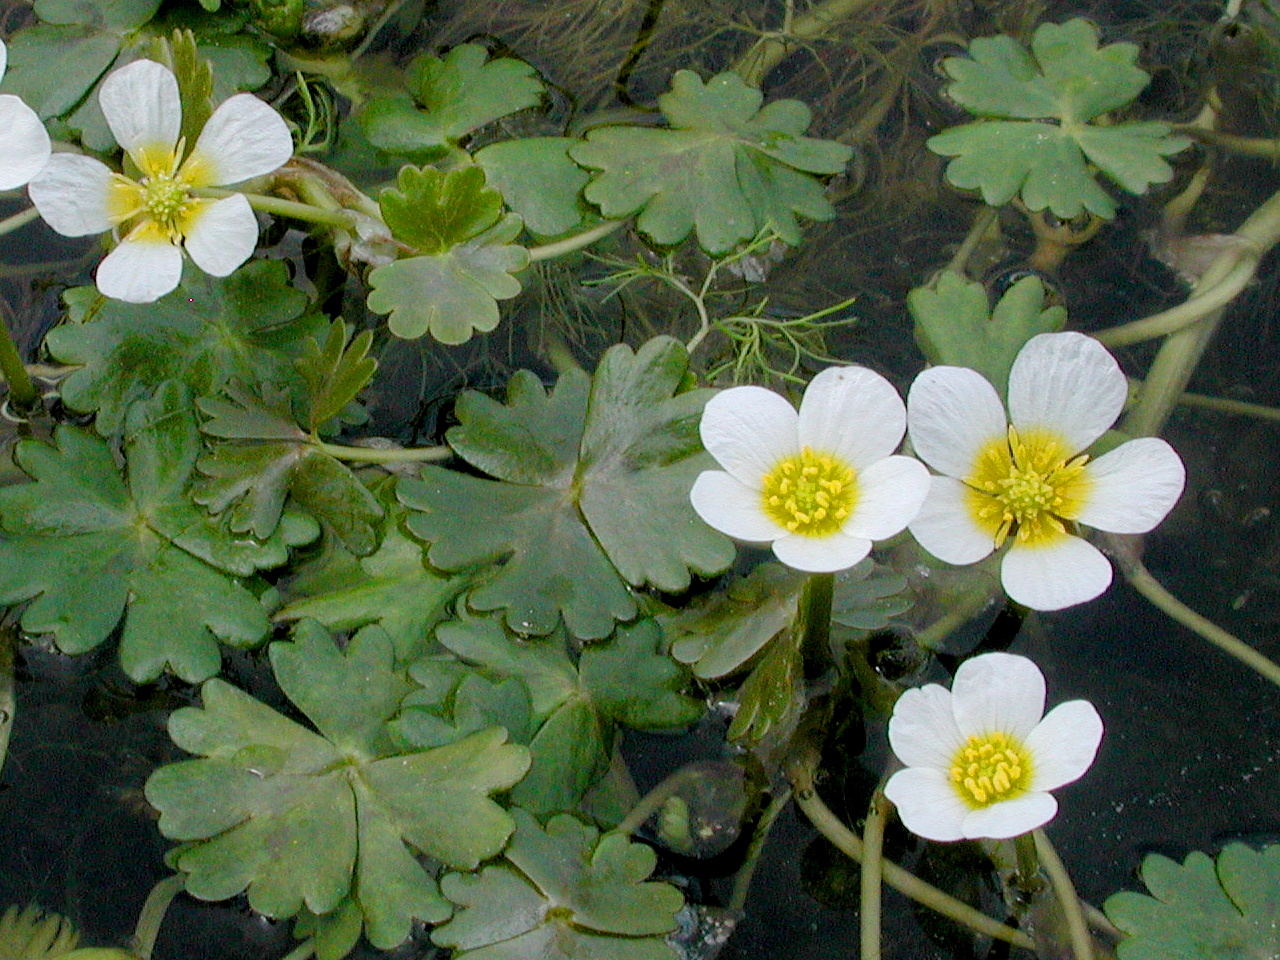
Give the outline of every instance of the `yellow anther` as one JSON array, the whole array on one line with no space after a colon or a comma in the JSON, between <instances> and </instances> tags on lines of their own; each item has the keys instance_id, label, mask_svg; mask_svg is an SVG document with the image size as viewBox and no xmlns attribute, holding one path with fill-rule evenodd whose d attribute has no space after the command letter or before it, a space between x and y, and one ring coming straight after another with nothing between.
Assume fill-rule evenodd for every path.
<instances>
[{"instance_id":1,"label":"yellow anther","mask_svg":"<svg viewBox=\"0 0 1280 960\"><path fill-rule=\"evenodd\" d=\"M825 537L837 532L857 502L856 471L837 457L804 448L799 454L779 460L762 480L762 505L767 515L789 531L806 536Z\"/></svg>"},{"instance_id":2,"label":"yellow anther","mask_svg":"<svg viewBox=\"0 0 1280 960\"><path fill-rule=\"evenodd\" d=\"M1023 747L1002 731L982 736L970 736L957 752L949 770L950 778L962 800L971 807L977 808L1018 796L1029 788L1031 767L1030 758Z\"/></svg>"}]
</instances>

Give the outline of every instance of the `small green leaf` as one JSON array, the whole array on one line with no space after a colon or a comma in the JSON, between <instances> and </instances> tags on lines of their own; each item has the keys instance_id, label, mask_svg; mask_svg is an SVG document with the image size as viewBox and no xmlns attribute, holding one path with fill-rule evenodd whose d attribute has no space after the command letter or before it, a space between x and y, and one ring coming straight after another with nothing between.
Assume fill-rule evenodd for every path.
<instances>
[{"instance_id":1,"label":"small green leaf","mask_svg":"<svg viewBox=\"0 0 1280 960\"><path fill-rule=\"evenodd\" d=\"M787 629L777 635L766 647L764 652L739 690L739 706L727 734L731 741L755 746L771 734L776 740L792 728L804 703L799 689L803 668L800 630Z\"/></svg>"},{"instance_id":2,"label":"small green leaf","mask_svg":"<svg viewBox=\"0 0 1280 960\"><path fill-rule=\"evenodd\" d=\"M381 193L379 203L385 222L397 239L423 254L438 255L476 236L496 224L502 216L502 197L498 192L486 187L484 169L474 166L443 172L430 167L418 168L406 166L399 171L396 188L388 188Z\"/></svg>"},{"instance_id":3,"label":"small green leaf","mask_svg":"<svg viewBox=\"0 0 1280 960\"><path fill-rule=\"evenodd\" d=\"M587 133L586 142L570 149L573 160L597 172L584 194L607 218L622 218L640 211L636 226L659 245L675 245L696 229L699 244L710 254L723 254L769 227L786 243L797 245L801 237L796 215L818 220L830 219L835 213L815 176L841 172L853 152L846 145L803 136L811 120L808 108L798 101L781 99L761 108L763 96L733 72L725 72L704 83L693 71L681 70L674 75L671 90L657 98L670 129L612 126L598 127Z\"/></svg>"},{"instance_id":4,"label":"small green leaf","mask_svg":"<svg viewBox=\"0 0 1280 960\"><path fill-rule=\"evenodd\" d=\"M917 288L908 295L908 306L914 320L916 341L931 363L967 367L976 370L990 381L1001 395L1005 394L1011 365L1024 344L1036 334L1061 330L1067 321L1066 310L1060 306L1046 306L1044 284L1034 275L1021 278L1007 290L991 311L984 285L944 270L930 286Z\"/></svg>"},{"instance_id":5,"label":"small green leaf","mask_svg":"<svg viewBox=\"0 0 1280 960\"><path fill-rule=\"evenodd\" d=\"M1171 136L1168 124L1151 122L1088 123L1102 114L1129 104L1147 84L1149 76L1134 64L1139 50L1132 44L1120 43L1099 47L1097 30L1090 22L1077 18L1062 24L1044 23L1034 33L1030 53L1009 36L976 39L970 44L969 57L947 58L943 67L953 79L947 94L984 120L943 131L927 142L932 151L955 158L947 166L947 179L959 188L980 189L987 204L1002 205L1018 194L1031 210L1048 209L1061 219L1072 219L1085 210L1107 219L1115 215L1115 203L1096 181L1090 163L1131 194L1144 192L1150 184L1168 182L1174 171L1163 158L1188 146L1188 138Z\"/></svg>"},{"instance_id":6,"label":"small green leaf","mask_svg":"<svg viewBox=\"0 0 1280 960\"><path fill-rule=\"evenodd\" d=\"M559 137L527 137L490 144L476 152L473 159L485 172L488 181L500 192L508 207L521 217L526 227L534 234L548 237L563 234L580 226L586 208L581 195L590 175L569 156L568 149L581 141Z\"/></svg>"},{"instance_id":7,"label":"small green leaf","mask_svg":"<svg viewBox=\"0 0 1280 960\"><path fill-rule=\"evenodd\" d=\"M376 373L377 361L367 355L372 342L372 332L367 330L352 337L352 332L340 318L332 323L323 346L313 337L304 342L303 355L295 360L295 365L306 382L310 393L308 425L312 434L327 421L339 415Z\"/></svg>"},{"instance_id":8,"label":"small green leaf","mask_svg":"<svg viewBox=\"0 0 1280 960\"><path fill-rule=\"evenodd\" d=\"M321 730L314 733L220 680L209 680L202 689L204 708L183 708L169 718L174 743L201 758L165 765L152 774L146 786L147 799L161 811L161 830L169 837L189 842L174 853L174 866L188 873L186 891L203 899L224 899L247 889L250 905L271 917L289 917L304 909L320 915L338 908L348 896L359 902L369 940L380 949L390 949L407 938L414 918L438 923L450 912L416 853L468 870L501 850L513 828L512 820L487 795L514 785L529 766L525 748L505 744L502 730L488 729L445 747L412 753L391 753L383 725L397 710L404 683L392 669L392 647L383 633L362 633L342 652L326 637L313 633L294 644L273 644L272 655L282 688Z\"/></svg>"},{"instance_id":9,"label":"small green leaf","mask_svg":"<svg viewBox=\"0 0 1280 960\"><path fill-rule=\"evenodd\" d=\"M371 311L390 315L387 325L394 335L411 340L428 333L443 344L465 343L474 332L487 332L495 328L501 318L497 301L515 297L522 287L514 275L529 265L528 250L512 243L523 227L518 216L508 214L487 230L436 255L414 256L375 268L369 275L371 290L367 302Z\"/></svg>"},{"instance_id":10,"label":"small green leaf","mask_svg":"<svg viewBox=\"0 0 1280 960\"><path fill-rule=\"evenodd\" d=\"M424 155L455 142L490 122L540 103L544 88L532 67L518 60L506 57L489 60L487 51L481 45L466 43L452 48L444 57L420 56L410 64L406 83L418 107L402 97L383 97L372 100L360 117L370 143L387 152L411 156Z\"/></svg>"},{"instance_id":11,"label":"small green leaf","mask_svg":"<svg viewBox=\"0 0 1280 960\"><path fill-rule=\"evenodd\" d=\"M41 23L28 27L16 33L8 44L8 69L4 76L3 92L21 97L43 120L66 115L85 99L89 92L115 61L123 42L115 32L104 32L92 26Z\"/></svg>"},{"instance_id":12,"label":"small green leaf","mask_svg":"<svg viewBox=\"0 0 1280 960\"><path fill-rule=\"evenodd\" d=\"M1263 960L1280 954L1280 845L1271 845L1257 851L1239 842L1226 845L1215 862L1203 853L1193 851L1182 865L1157 854L1147 855L1140 872L1151 896L1125 891L1109 896L1104 906L1108 918L1126 935L1116 949L1119 960Z\"/></svg>"},{"instance_id":13,"label":"small green leaf","mask_svg":"<svg viewBox=\"0 0 1280 960\"><path fill-rule=\"evenodd\" d=\"M526 812L516 809L517 832L505 854L506 864L488 867L474 875L451 874L442 880L442 889L459 907L452 920L433 931L433 941L456 949L459 960L518 960L534 956L555 960L675 960L676 954L660 936L676 927L675 915L684 902L679 890L667 884L646 880L657 862L653 850L615 833L600 837L595 829L568 815L553 817L544 829Z\"/></svg>"},{"instance_id":14,"label":"small green leaf","mask_svg":"<svg viewBox=\"0 0 1280 960\"><path fill-rule=\"evenodd\" d=\"M235 537L187 499L187 484L200 444L185 391L169 382L151 400L135 404L127 417L127 483L120 475L107 444L74 426L58 427L53 446L33 440L20 443L15 458L34 481L0 489L0 521L11 536L0 543L0 603L34 600L21 615L25 630L51 633L62 650L78 654L100 645L123 616L119 658L126 672L137 681L153 680L167 667L190 682L215 674L221 665L217 640L240 646L252 646L264 637L269 627L262 605L234 579L285 563L289 546L315 537L315 526L284 522L270 539L259 542Z\"/></svg>"},{"instance_id":15,"label":"small green leaf","mask_svg":"<svg viewBox=\"0 0 1280 960\"><path fill-rule=\"evenodd\" d=\"M251 260L229 277L218 280L199 271L186 271L179 289L152 304L136 305L101 297L93 287L76 288L65 293L70 321L50 331L45 342L55 360L78 368L62 382L61 397L68 406L80 412L97 412L95 426L104 436L119 432L129 402L152 396L163 382L172 379L185 383L195 397L215 394L230 381L286 383L297 377L291 359L300 353L308 336L321 336L323 316L304 313L307 297L290 286L283 261Z\"/></svg>"}]
</instances>

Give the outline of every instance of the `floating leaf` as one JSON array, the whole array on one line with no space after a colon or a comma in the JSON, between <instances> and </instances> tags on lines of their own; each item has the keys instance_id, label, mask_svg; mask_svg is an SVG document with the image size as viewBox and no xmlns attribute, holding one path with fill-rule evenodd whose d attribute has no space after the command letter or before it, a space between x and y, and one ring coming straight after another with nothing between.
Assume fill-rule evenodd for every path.
<instances>
[{"instance_id":1,"label":"floating leaf","mask_svg":"<svg viewBox=\"0 0 1280 960\"><path fill-rule=\"evenodd\" d=\"M478 44L464 43L453 48L442 57L420 56L410 64L406 80L413 102L401 97L382 97L371 101L360 117L370 143L387 152L411 156L431 154L491 122L540 103L544 88L531 66L513 58L488 59L488 52Z\"/></svg>"},{"instance_id":2,"label":"floating leaf","mask_svg":"<svg viewBox=\"0 0 1280 960\"><path fill-rule=\"evenodd\" d=\"M552 818L544 829L527 812L516 809L517 832L505 854L506 863L488 867L476 875L449 874L442 880L442 889L459 907L452 920L433 931L433 941L455 949L458 960L525 960L533 956L549 960L675 960L677 954L660 936L674 929L683 898L675 886L647 880L657 862L653 850L616 833L600 837L595 829L566 814Z\"/></svg>"},{"instance_id":3,"label":"floating leaf","mask_svg":"<svg viewBox=\"0 0 1280 960\"><path fill-rule=\"evenodd\" d=\"M942 65L953 81L947 94L972 112L987 119L947 130L927 141L933 152L957 158L948 163L946 178L957 187L979 189L987 203L998 207L1018 195L1030 210L1048 209L1059 218L1070 220L1086 210L1105 219L1115 216L1115 203L1094 179L1089 163L1130 193L1142 193L1149 185L1171 180L1173 170L1163 157L1180 151L1191 141L1170 135L1170 126L1159 122L1088 123L1101 115L1130 103L1147 84L1150 77L1135 64L1139 48L1126 42L1099 47L1096 27L1079 17L1062 24L1044 23L1034 31L1030 53L1010 36L979 38L970 43L969 56L948 58Z\"/></svg>"},{"instance_id":4,"label":"floating leaf","mask_svg":"<svg viewBox=\"0 0 1280 960\"><path fill-rule=\"evenodd\" d=\"M406 166L399 171L396 188L388 188L381 193L379 201L384 220L396 238L421 253L431 255L441 254L492 227L502 217L502 196L486 186L484 169L474 166L443 172L429 167L421 168Z\"/></svg>"},{"instance_id":5,"label":"floating leaf","mask_svg":"<svg viewBox=\"0 0 1280 960\"><path fill-rule=\"evenodd\" d=\"M126 673L139 682L155 679L167 666L186 681L200 681L220 670L219 640L241 647L258 643L270 627L261 604L234 579L285 563L289 544L305 542L317 533L313 523L290 517L270 539L260 542L234 537L189 500L186 486L200 446L188 399L180 386L169 382L151 400L135 404L129 412L126 451L128 481L121 477L107 443L73 426L58 427L54 445L24 440L14 456L34 482L0 488L0 521L11 536L0 542L0 603L34 600L21 615L24 629L34 633L51 632L60 648L72 654L86 651L103 642L123 616L119 658Z\"/></svg>"},{"instance_id":6,"label":"floating leaf","mask_svg":"<svg viewBox=\"0 0 1280 960\"><path fill-rule=\"evenodd\" d=\"M802 631L795 629L787 629L778 634L768 645L739 690L739 706L726 735L734 742L756 745L769 736L776 742L797 723L804 701L799 688L804 669L801 649Z\"/></svg>"},{"instance_id":7,"label":"floating leaf","mask_svg":"<svg viewBox=\"0 0 1280 960\"><path fill-rule=\"evenodd\" d=\"M930 362L973 368L988 379L1003 397L1007 387L1009 371L1017 354L1030 338L1040 333L1059 331L1065 326L1067 317L1064 307L1045 305L1045 288L1037 276L1024 277L1009 287L992 311L984 285L944 270L932 285L914 289L908 296L908 306L915 322L915 339Z\"/></svg>"},{"instance_id":8,"label":"floating leaf","mask_svg":"<svg viewBox=\"0 0 1280 960\"><path fill-rule=\"evenodd\" d=\"M585 142L569 150L573 160L597 172L584 194L608 218L626 217L640 211L636 226L659 245L675 245L696 229L698 242L710 254L723 254L769 227L792 246L801 240L796 215L825 221L835 214L815 176L839 173L853 153L843 144L803 136L811 121L810 109L797 100L779 100L762 107L763 95L732 72L721 73L705 83L690 70L675 73L670 91L658 97L658 105L671 126L667 129L614 126L597 127L588 133Z\"/></svg>"},{"instance_id":9,"label":"floating leaf","mask_svg":"<svg viewBox=\"0 0 1280 960\"><path fill-rule=\"evenodd\" d=\"M186 384L193 396L214 395L231 380L284 383L297 378L291 359L300 352L308 336L323 337L323 316L305 313L306 296L289 285L286 265L279 261L250 261L229 277L217 279L198 271L187 271L178 289L154 303L137 305L101 297L93 287L76 288L65 293L70 322L52 329L44 341L55 361L79 367L62 382L61 399L74 410L97 413L95 425L103 435L119 432L129 402L152 396L164 381L174 379Z\"/></svg>"},{"instance_id":10,"label":"floating leaf","mask_svg":"<svg viewBox=\"0 0 1280 960\"><path fill-rule=\"evenodd\" d=\"M528 767L528 751L506 743L501 729L485 730L445 747L412 753L392 753L384 723L395 713L406 686L394 669L392 645L384 633L374 628L360 632L341 652L322 630L300 629L296 642L272 644L272 660L281 688L318 728L314 733L219 679L208 680L202 689L203 707L178 709L169 720L170 735L178 746L201 757L160 767L147 781L146 797L161 813L160 828L168 837L188 842L173 853L174 866L188 873L186 891L204 899L224 899L246 890L253 908L271 917L291 917L304 908L320 915L338 908L347 896L358 902L370 942L388 950L407 938L415 918L438 923L450 913L418 853L466 871L501 850L513 828L512 820L488 795L515 785Z\"/></svg>"},{"instance_id":11,"label":"floating leaf","mask_svg":"<svg viewBox=\"0 0 1280 960\"><path fill-rule=\"evenodd\" d=\"M340 318L332 323L322 346L316 338L309 338L304 342L302 355L294 361L309 390L307 426L313 434L326 422L340 414L355 398L376 372L377 361L368 355L372 340L372 332L367 330L353 336L351 331Z\"/></svg>"},{"instance_id":12,"label":"floating leaf","mask_svg":"<svg viewBox=\"0 0 1280 960\"><path fill-rule=\"evenodd\" d=\"M1116 948L1119 960L1262 960L1280 955L1280 845L1271 845L1257 851L1239 842L1226 845L1215 861L1201 852L1192 852L1182 865L1158 854L1147 855L1140 872L1151 896L1125 891L1110 896L1104 905L1107 916L1126 935Z\"/></svg>"},{"instance_id":13,"label":"floating leaf","mask_svg":"<svg viewBox=\"0 0 1280 960\"><path fill-rule=\"evenodd\" d=\"M522 218L525 227L533 233L544 236L560 235L580 226L586 208L580 196L590 176L569 156L568 149L581 141L559 137L525 137L487 145L475 153L474 160L484 171L488 181L500 192L508 207Z\"/></svg>"},{"instance_id":14,"label":"floating leaf","mask_svg":"<svg viewBox=\"0 0 1280 960\"><path fill-rule=\"evenodd\" d=\"M373 495L346 465L321 449L315 436L298 426L287 394L264 383L259 394L233 382L224 388L229 400L203 397L197 403L208 418L201 428L207 434L234 442L216 443L196 464L206 478L198 485L193 497L216 515L228 511L230 529L263 538L275 531L288 496L311 515L329 525L347 548L359 556L376 549L383 510Z\"/></svg>"},{"instance_id":15,"label":"floating leaf","mask_svg":"<svg viewBox=\"0 0 1280 960\"><path fill-rule=\"evenodd\" d=\"M679 592L690 584L690 571L708 575L726 568L734 556L732 542L697 520L687 494L698 473L712 465L697 437L697 422L710 390L684 390L688 358L680 343L665 337L651 341L634 353L623 344L607 350L593 378L576 371L566 373L548 395L532 373L522 371L510 380L505 405L473 392L464 393L456 405L460 425L448 431L449 442L464 459L499 479L487 480L435 467L425 467L421 480L402 480L397 496L413 510L408 529L429 543L430 563L444 570L462 570L490 563L496 569L468 598L474 609L504 611L508 625L518 633L543 635L553 630L561 618L574 636L592 640L609 634L615 621L631 619L637 610L626 584Z\"/></svg>"},{"instance_id":16,"label":"floating leaf","mask_svg":"<svg viewBox=\"0 0 1280 960\"><path fill-rule=\"evenodd\" d=\"M436 340L450 345L466 342L474 332L487 332L495 328L501 318L497 301L515 297L522 288L514 274L529 265L528 250L512 243L523 227L518 216L508 214L488 229L439 253L404 258L375 268L368 277L371 288L367 303L371 311L390 315L387 327L397 336L411 340L429 332Z\"/></svg>"}]
</instances>

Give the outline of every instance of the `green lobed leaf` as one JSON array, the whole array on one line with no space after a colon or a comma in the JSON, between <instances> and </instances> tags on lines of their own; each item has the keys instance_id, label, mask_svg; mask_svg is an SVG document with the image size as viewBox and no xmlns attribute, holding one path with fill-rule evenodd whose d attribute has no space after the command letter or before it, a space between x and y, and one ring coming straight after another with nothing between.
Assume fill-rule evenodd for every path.
<instances>
[{"instance_id":1,"label":"green lobed leaf","mask_svg":"<svg viewBox=\"0 0 1280 960\"><path fill-rule=\"evenodd\" d=\"M731 541L699 521L687 494L698 473L712 464L698 441L697 422L710 390L684 390L688 356L676 341L660 336L634 352L623 344L607 350L589 384L581 372L567 373L548 396L532 374L516 374L509 386L506 405L466 393L456 408L461 423L447 435L461 457L499 478L486 480L435 467L425 467L421 480L402 480L397 495L413 512L408 529L429 543L430 563L447 571L492 565L494 569L468 599L479 610L503 610L509 627L522 634L547 634L561 619L576 637L595 640L610 633L614 620L629 620L637 609L626 585L678 591L688 587L691 571L708 576L726 568L735 556Z\"/></svg>"},{"instance_id":2,"label":"green lobed leaf","mask_svg":"<svg viewBox=\"0 0 1280 960\"><path fill-rule=\"evenodd\" d=\"M1091 164L1130 193L1142 193L1150 184L1167 182L1174 172L1164 157L1182 150L1191 141L1171 135L1167 123L1129 121L1092 126L1089 121L1131 102L1146 85L1150 77L1135 64L1138 48L1125 42L1099 47L1096 27L1078 17L1063 24L1042 23L1033 35L1030 53L1008 35L973 40L967 57L948 58L942 66L953 79L947 94L974 113L987 119L946 130L927 141L931 151L953 157L945 175L957 187L980 190L986 203L999 206L1019 195L1030 210L1048 209L1061 219L1070 219L1086 211L1106 219L1115 216L1115 203L1095 180Z\"/></svg>"},{"instance_id":3,"label":"green lobed leaf","mask_svg":"<svg viewBox=\"0 0 1280 960\"><path fill-rule=\"evenodd\" d=\"M502 216L502 197L498 192L486 187L484 170L476 165L444 172L430 167L405 166L398 172L397 187L383 190L378 200L384 220L396 238L421 253L431 255L441 254L492 227Z\"/></svg>"},{"instance_id":4,"label":"green lobed leaf","mask_svg":"<svg viewBox=\"0 0 1280 960\"><path fill-rule=\"evenodd\" d=\"M220 669L219 641L250 647L267 635L268 623L260 602L234 579L285 563L289 545L305 542L316 535L314 524L283 523L273 537L260 542L237 537L217 525L187 498L187 483L200 445L186 393L178 384L167 383L150 400L134 404L127 417L127 482L120 474L107 443L73 426L58 427L52 445L32 440L21 443L14 456L33 481L0 489L0 522L10 537L0 543L0 603L33 600L21 616L25 630L52 633L60 648L75 654L99 646L123 617L119 654L124 670L137 681L152 681L167 667L189 682L204 679Z\"/></svg>"},{"instance_id":5,"label":"green lobed leaf","mask_svg":"<svg viewBox=\"0 0 1280 960\"><path fill-rule=\"evenodd\" d=\"M369 275L370 291L367 302L371 311L390 315L387 326L394 335L411 340L429 332L440 343L462 344L475 333L493 330L501 319L497 301L515 297L522 287L514 275L529 265L527 249L511 243L523 229L519 217L508 214L488 229L437 254L423 254L376 267Z\"/></svg>"},{"instance_id":6,"label":"green lobed leaf","mask_svg":"<svg viewBox=\"0 0 1280 960\"><path fill-rule=\"evenodd\" d=\"M794 628L779 633L766 647L739 690L739 706L726 736L733 742L754 746L769 738L777 743L795 728L804 701L800 688L803 671L803 658L801 650L802 633Z\"/></svg>"},{"instance_id":7,"label":"green lobed leaf","mask_svg":"<svg viewBox=\"0 0 1280 960\"><path fill-rule=\"evenodd\" d=\"M596 830L567 815L553 817L544 828L525 811L516 809L517 831L504 857L510 863L487 867L477 875L450 874L442 880L442 889L459 907L451 920L432 931L435 943L456 948L458 960L492 960L536 956L554 960L674 960L676 953L660 936L676 927L675 915L684 899L672 885L647 880L657 861L652 849L615 833L600 837Z\"/></svg>"},{"instance_id":8,"label":"green lobed leaf","mask_svg":"<svg viewBox=\"0 0 1280 960\"><path fill-rule=\"evenodd\" d=\"M572 159L597 172L583 193L609 219L639 214L636 227L660 245L675 245L696 229L699 244L710 254L722 254L770 227L787 243L797 245L801 237L796 215L822 221L835 215L816 177L840 172L853 152L843 144L803 136L811 120L808 108L797 100L775 101L762 108L763 95L732 72L721 73L704 83L693 71L681 70L674 75L671 89L657 100L671 127L664 129L615 126L596 127L587 134L585 142L569 149Z\"/></svg>"},{"instance_id":9,"label":"green lobed leaf","mask_svg":"<svg viewBox=\"0 0 1280 960\"><path fill-rule=\"evenodd\" d=\"M73 410L96 413L95 427L105 436L120 431L126 407L134 400L152 396L165 380L181 380L195 396L213 395L230 381L286 383L297 377L292 364L309 336L321 336L323 316L306 313L306 296L290 286L284 262L258 260L247 263L229 277L218 279L197 271L187 271L177 290L152 304L135 305L101 297L93 287L76 288L65 293L70 321L50 331L45 342L55 361L79 367L62 382L61 398Z\"/></svg>"},{"instance_id":10,"label":"green lobed leaf","mask_svg":"<svg viewBox=\"0 0 1280 960\"><path fill-rule=\"evenodd\" d=\"M992 310L984 285L944 270L932 284L914 289L908 294L907 303L915 324L915 340L930 362L971 368L982 374L1003 397L1007 389L1008 375L1014 360L1025 343L1035 335L1062 330L1068 317L1063 306L1047 306L1044 284L1034 275L1022 278L1010 286Z\"/></svg>"},{"instance_id":11,"label":"green lobed leaf","mask_svg":"<svg viewBox=\"0 0 1280 960\"><path fill-rule=\"evenodd\" d=\"M1271 845L1257 851L1239 842L1226 845L1215 861L1201 852L1191 852L1182 865L1158 854L1147 855L1140 872L1150 896L1126 890L1108 898L1103 907L1109 919L1126 935L1116 948L1119 960L1260 960L1280 954L1280 845Z\"/></svg>"},{"instance_id":12,"label":"green lobed leaf","mask_svg":"<svg viewBox=\"0 0 1280 960\"><path fill-rule=\"evenodd\" d=\"M544 89L531 66L513 58L504 57L488 60L488 52L479 44L465 43L454 47L442 57L426 55L417 57L409 66L406 82L414 102L401 97L383 97L372 100L361 116L366 135L372 145L391 153L415 156L455 143L483 125L540 103Z\"/></svg>"},{"instance_id":13,"label":"green lobed leaf","mask_svg":"<svg viewBox=\"0 0 1280 960\"><path fill-rule=\"evenodd\" d=\"M368 355L372 340L372 331L366 330L353 336L353 331L339 318L332 323L323 345L315 338L309 338L304 342L302 355L293 361L309 388L309 413L307 426L312 434L327 421L339 415L371 379L377 368L377 361Z\"/></svg>"},{"instance_id":14,"label":"green lobed leaf","mask_svg":"<svg viewBox=\"0 0 1280 960\"><path fill-rule=\"evenodd\" d=\"M562 137L526 137L491 144L476 152L473 159L484 171L488 182L497 189L510 209L521 217L527 229L538 236L553 236L566 233L580 226L586 209L581 194L590 177L569 155L569 149L581 141Z\"/></svg>"},{"instance_id":15,"label":"green lobed leaf","mask_svg":"<svg viewBox=\"0 0 1280 960\"><path fill-rule=\"evenodd\" d=\"M528 751L505 743L504 732L493 727L438 749L407 753L386 752L383 725L396 711L404 682L392 668L393 652L385 633L365 633L342 651L322 651L329 639L312 633L295 644L273 644L272 656L282 687L321 729L332 728L339 742L308 730L219 679L209 680L202 689L204 707L175 710L169 725L175 744L200 757L162 766L146 782L147 799L161 811L160 829L169 837L189 842L174 853L174 866L188 873L186 891L203 899L222 899L247 890L251 906L272 917L291 917L304 908L317 915L336 910L348 896L359 903L368 939L380 949L390 949L408 937L414 918L437 923L450 913L417 853L460 869L471 869L503 848L514 824L488 794L516 784L528 766ZM362 682L361 697L342 696Z\"/></svg>"}]
</instances>

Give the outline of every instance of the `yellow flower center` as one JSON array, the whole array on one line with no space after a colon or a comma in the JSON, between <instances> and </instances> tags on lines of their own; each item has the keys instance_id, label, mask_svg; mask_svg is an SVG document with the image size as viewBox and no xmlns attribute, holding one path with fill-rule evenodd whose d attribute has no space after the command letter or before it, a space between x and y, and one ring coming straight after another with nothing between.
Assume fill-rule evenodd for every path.
<instances>
[{"instance_id":1,"label":"yellow flower center","mask_svg":"<svg viewBox=\"0 0 1280 960\"><path fill-rule=\"evenodd\" d=\"M965 481L968 486L968 505L976 523L991 534L998 548L1012 532L1020 545L1043 546L1056 540L1066 533L1066 523L1076 518L1088 495L1090 481L1084 470L1088 455L1073 456L1064 438L1047 431L1034 431L1021 435L1010 425L1007 437L990 441L978 454L973 472Z\"/></svg>"},{"instance_id":2,"label":"yellow flower center","mask_svg":"<svg viewBox=\"0 0 1280 960\"><path fill-rule=\"evenodd\" d=\"M145 214L175 243L185 234L182 228L184 218L190 207L190 187L184 180L166 173L161 173L144 179L141 184L143 195L142 201Z\"/></svg>"},{"instance_id":3,"label":"yellow flower center","mask_svg":"<svg viewBox=\"0 0 1280 960\"><path fill-rule=\"evenodd\" d=\"M806 447L799 454L781 459L763 479L762 498L764 513L791 532L810 537L827 537L841 529L857 502L858 491L855 470L838 457L814 451Z\"/></svg>"},{"instance_id":4,"label":"yellow flower center","mask_svg":"<svg viewBox=\"0 0 1280 960\"><path fill-rule=\"evenodd\" d=\"M981 808L1016 797L1027 790L1031 777L1031 758L1025 747L1005 733L997 732L981 736L970 736L957 752L951 763L950 778L962 800L972 808Z\"/></svg>"},{"instance_id":5,"label":"yellow flower center","mask_svg":"<svg viewBox=\"0 0 1280 960\"><path fill-rule=\"evenodd\" d=\"M143 177L136 181L119 173L113 176L108 195L108 212L113 222L119 225L138 218L143 229L131 235L179 245L188 231L189 219L196 207L196 201L191 197L192 179L188 164L180 169L183 140L171 149L158 147L140 151L138 161Z\"/></svg>"}]
</instances>

